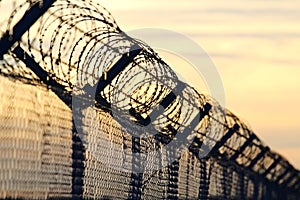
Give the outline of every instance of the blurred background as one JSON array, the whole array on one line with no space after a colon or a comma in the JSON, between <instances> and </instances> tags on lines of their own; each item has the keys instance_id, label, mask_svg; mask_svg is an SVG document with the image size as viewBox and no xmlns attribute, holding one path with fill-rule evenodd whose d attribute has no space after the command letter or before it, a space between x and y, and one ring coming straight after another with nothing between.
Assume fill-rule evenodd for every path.
<instances>
[{"instance_id":1,"label":"blurred background","mask_svg":"<svg viewBox=\"0 0 300 200\"><path fill-rule=\"evenodd\" d=\"M261 139L274 150L289 160L296 168L300 169L300 71L300 58L299 54L300 44L300 1L259 1L237 0L228 1L222 0L208 1L196 0L175 0L171 1L165 0L103 0L99 2L112 13L122 30L127 31L144 28L160 28L167 29L181 33L196 41L208 54L215 64L222 78L226 97L226 106L249 125ZM179 72L184 68L179 58L159 51L161 57L172 66L177 65ZM207 89L199 79L190 74L186 79L201 92L207 93Z\"/></svg>"}]
</instances>

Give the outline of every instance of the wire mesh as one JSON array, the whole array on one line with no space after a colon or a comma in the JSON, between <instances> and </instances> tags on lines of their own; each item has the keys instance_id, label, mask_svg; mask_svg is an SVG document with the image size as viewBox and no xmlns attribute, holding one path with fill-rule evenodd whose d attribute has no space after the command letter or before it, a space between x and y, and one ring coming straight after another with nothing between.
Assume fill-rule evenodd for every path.
<instances>
[{"instance_id":1,"label":"wire mesh","mask_svg":"<svg viewBox=\"0 0 300 200\"><path fill-rule=\"evenodd\" d=\"M96 1L58 0L51 4L44 1L25 1L0 1L2 5L11 5L9 11L1 24L2 44L11 44L2 54L0 65L2 95L1 146L1 188L0 197L46 198L53 197L71 197L75 185L82 185L82 196L101 198L134 198L138 192L139 198L234 199L297 199L300 185L300 173L281 156L273 152L259 140L250 128L231 112L222 108L217 102L210 97L200 93L185 83L181 82L171 68L146 44L127 35L119 28L111 14ZM124 166L131 168L136 158L123 152L134 150L132 132L136 132L140 136L148 136L156 132L158 136L140 140L139 151L159 148L160 160L156 160L157 155L141 158L143 168L149 169L154 166L155 173L146 172L138 176L106 166L99 158L118 160ZM164 152L162 147L191 127L192 120L198 117L199 112L203 116L189 132L191 145L179 152L179 160L159 169L156 163L165 161L171 156L170 152ZM62 98L58 93L62 93L70 99L73 94L89 106L87 110L80 112L82 126L75 131L72 122L71 102L65 106L50 90ZM140 52L98 92L99 80L107 80L117 61L134 50L132 46L137 46ZM175 91L175 96L172 104L168 104L159 115L150 122L152 126L148 127L147 116L151 116L160 103ZM85 146L78 150L84 166L74 166L74 142L74 136L79 135ZM46 10L31 26L22 19L38 8ZM93 107L88 96L86 87L95 88L95 103ZM18 39L18 23L29 26ZM84 171L83 177L73 178L81 167ZM204 149L211 149L210 155L203 159ZM26 63L30 58L36 62L35 66ZM112 144L122 151L121 153L111 146ZM17 49L25 52L22 55ZM2 88L12 88L7 91ZM40 67L38 72L35 67ZM25 90L27 95L22 95ZM19 166L20 170L13 167Z\"/></svg>"}]
</instances>

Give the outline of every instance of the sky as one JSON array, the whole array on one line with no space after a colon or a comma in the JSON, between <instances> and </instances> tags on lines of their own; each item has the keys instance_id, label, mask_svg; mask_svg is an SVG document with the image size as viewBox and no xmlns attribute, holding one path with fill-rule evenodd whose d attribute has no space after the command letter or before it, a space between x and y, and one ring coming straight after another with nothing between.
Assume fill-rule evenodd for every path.
<instances>
[{"instance_id":1,"label":"sky","mask_svg":"<svg viewBox=\"0 0 300 200\"><path fill-rule=\"evenodd\" d=\"M171 1L165 0L103 0L99 2L110 11L121 28L126 32L137 29L150 28L168 29L185 35L199 44L211 58L221 77L226 97L226 106L249 125L261 139L274 150L289 160L296 168L300 169L300 108L298 104L300 100L300 58L299 54L300 40L300 1L296 0L290 1L279 0L273 1L267 0L263 1L235 0L228 1L222 0L207 1L199 0L175 0ZM159 54L168 63L176 68L179 73L183 73L187 67L181 67L185 62L181 59L159 50ZM184 78L190 81L191 85L195 86L200 91L207 92L205 85L194 73L185 73Z\"/></svg>"},{"instance_id":2,"label":"sky","mask_svg":"<svg viewBox=\"0 0 300 200\"><path fill-rule=\"evenodd\" d=\"M250 126L259 137L270 147L285 157L296 167L300 170L300 108L298 104L300 100L300 58L299 54L300 40L300 0L215 0L211 1L197 0L150 0L99 0L100 4L107 8L112 14L121 28L130 34L133 30L149 28L166 29L182 34L194 41L208 54L218 71L222 81L226 98L226 107L232 111ZM192 71L190 65L179 56L174 55L160 49L156 49L161 57L176 71L201 92L208 93L209 91L202 77ZM5 13L9 8L5 6L0 7L0 13ZM165 41L161 36L158 40Z\"/></svg>"}]
</instances>

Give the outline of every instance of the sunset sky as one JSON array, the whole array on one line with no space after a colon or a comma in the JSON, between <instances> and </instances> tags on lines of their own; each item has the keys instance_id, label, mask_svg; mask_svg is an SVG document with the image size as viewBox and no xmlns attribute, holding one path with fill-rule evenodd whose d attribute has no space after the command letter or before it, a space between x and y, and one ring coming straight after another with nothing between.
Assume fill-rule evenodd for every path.
<instances>
[{"instance_id":1,"label":"sunset sky","mask_svg":"<svg viewBox=\"0 0 300 200\"><path fill-rule=\"evenodd\" d=\"M238 0L231 1L219 0L212 1L192 0L175 0L171 1L165 0L102 0L101 4L111 11L122 30L127 31L144 28L162 28L182 33L197 42L208 54L216 65L222 79L226 97L226 106L242 119L248 123L259 137L274 150L286 157L294 165L300 170L300 107L297 103L300 103L300 58L299 54L300 40L300 1L260 1ZM185 79L192 80L191 84L200 90L206 92L197 82L198 78L192 73ZM164 57L163 52L161 54L169 64L182 63L171 56Z\"/></svg>"},{"instance_id":2,"label":"sunset sky","mask_svg":"<svg viewBox=\"0 0 300 200\"><path fill-rule=\"evenodd\" d=\"M198 43L212 59L222 79L226 97L226 106L249 125L260 138L274 150L286 157L294 165L300 170L300 57L299 53L300 45L300 0L273 0L258 0L216 0L212 1L196 0L150 0L99 0L100 4L107 8L112 14L121 28L126 32L138 29L151 28L160 28L174 31L184 35ZM209 92L199 74L187 70L188 64L180 58L159 50L159 55L187 80L201 92L205 93ZM3 19L3 14L10 7L2 6L0 10L0 15ZM163 41L165 38L157 38Z\"/></svg>"}]
</instances>

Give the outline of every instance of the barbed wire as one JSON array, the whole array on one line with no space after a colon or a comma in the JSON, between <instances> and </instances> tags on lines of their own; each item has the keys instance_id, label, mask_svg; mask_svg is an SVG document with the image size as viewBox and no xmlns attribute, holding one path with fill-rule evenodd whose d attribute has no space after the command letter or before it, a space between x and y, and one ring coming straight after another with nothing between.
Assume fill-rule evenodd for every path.
<instances>
[{"instance_id":1,"label":"barbed wire","mask_svg":"<svg viewBox=\"0 0 300 200\"><path fill-rule=\"evenodd\" d=\"M86 95L85 86L96 88L100 79L106 80L109 72L120 58L124 55L129 55L133 46L137 46L140 51L127 66L110 81L104 89L95 94L96 99L103 99L108 103L106 109L113 111L114 119L125 127L135 129L132 124L138 125L141 134L155 132L163 136L165 141L159 141L163 144L170 142L180 131L189 128L191 121L199 112L203 114L210 104L210 108L207 113L191 131L190 135L194 136L189 147L190 151L201 158L205 149L212 149L209 155L216 158L225 159L280 185L297 190L300 190L300 174L286 159L270 150L266 145L262 143L252 130L236 116L228 110L223 108L213 98L201 93L185 83L181 82L174 71L146 44L141 41L130 37L120 29L111 14L98 3L92 0L85 1L75 0L57 0L23 35L3 56L0 62L0 73L5 76L13 77L27 83L38 85L44 83L39 77L22 62L20 57L16 56L13 50L16 46L21 47L47 74L47 80L52 80L61 85L60 92L70 95L75 94L81 94L81 101L92 101ZM20 2L14 1L14 8L6 22L6 27L1 36L8 34L9 40L13 40L14 34L14 28L22 16L35 5L43 6L43 1L28 1ZM159 115L147 122L147 116L151 116L165 98L173 91L176 95L172 104L167 105ZM149 130L148 123L153 124ZM177 87L182 87L181 91Z\"/></svg>"}]
</instances>

